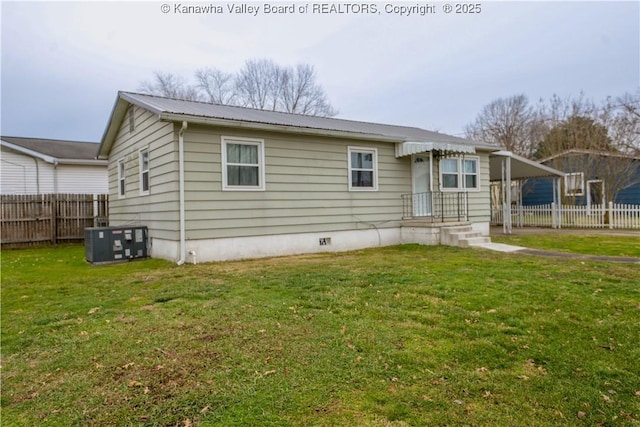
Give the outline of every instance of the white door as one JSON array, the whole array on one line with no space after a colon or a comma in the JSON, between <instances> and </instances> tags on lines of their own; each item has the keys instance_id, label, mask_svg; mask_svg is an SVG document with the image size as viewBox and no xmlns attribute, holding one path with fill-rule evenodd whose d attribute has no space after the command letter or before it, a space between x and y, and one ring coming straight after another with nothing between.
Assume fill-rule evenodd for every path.
<instances>
[{"instance_id":1,"label":"white door","mask_svg":"<svg viewBox=\"0 0 640 427\"><path fill-rule=\"evenodd\" d=\"M412 175L413 177L413 216L426 216L431 215L432 196L431 191L431 174L430 157L427 155L417 155L413 157Z\"/></svg>"}]
</instances>

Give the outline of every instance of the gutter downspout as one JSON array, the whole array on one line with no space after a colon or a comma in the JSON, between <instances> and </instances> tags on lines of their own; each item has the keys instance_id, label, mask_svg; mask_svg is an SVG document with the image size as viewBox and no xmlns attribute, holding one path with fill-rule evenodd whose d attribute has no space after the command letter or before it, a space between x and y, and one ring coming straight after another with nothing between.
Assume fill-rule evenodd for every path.
<instances>
[{"instance_id":1,"label":"gutter downspout","mask_svg":"<svg viewBox=\"0 0 640 427\"><path fill-rule=\"evenodd\" d=\"M57 160L53 162L54 170L54 193L57 194L58 194L58 162Z\"/></svg>"},{"instance_id":2,"label":"gutter downspout","mask_svg":"<svg viewBox=\"0 0 640 427\"><path fill-rule=\"evenodd\" d=\"M179 202L180 244L180 257L176 265L183 265L186 259L186 252L185 209L185 196L184 173L184 132L187 128L187 122L183 121L178 135L179 139L178 143L179 159Z\"/></svg>"}]
</instances>

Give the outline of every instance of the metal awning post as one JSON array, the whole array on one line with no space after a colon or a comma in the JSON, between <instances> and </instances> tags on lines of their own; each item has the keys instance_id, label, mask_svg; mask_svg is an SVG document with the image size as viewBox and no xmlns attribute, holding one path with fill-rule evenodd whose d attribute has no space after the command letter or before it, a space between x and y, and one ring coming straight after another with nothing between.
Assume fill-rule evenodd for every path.
<instances>
[{"instance_id":1,"label":"metal awning post","mask_svg":"<svg viewBox=\"0 0 640 427\"><path fill-rule=\"evenodd\" d=\"M556 208L556 215L557 219L556 224L556 228L561 228L562 226L562 210L561 187L561 182L559 178L556 178L555 192Z\"/></svg>"},{"instance_id":2,"label":"metal awning post","mask_svg":"<svg viewBox=\"0 0 640 427\"><path fill-rule=\"evenodd\" d=\"M505 203L506 207L506 215L505 219L506 229L506 233L511 234L512 232L511 204L511 157L507 156L505 159L506 179L505 193L506 199Z\"/></svg>"}]
</instances>

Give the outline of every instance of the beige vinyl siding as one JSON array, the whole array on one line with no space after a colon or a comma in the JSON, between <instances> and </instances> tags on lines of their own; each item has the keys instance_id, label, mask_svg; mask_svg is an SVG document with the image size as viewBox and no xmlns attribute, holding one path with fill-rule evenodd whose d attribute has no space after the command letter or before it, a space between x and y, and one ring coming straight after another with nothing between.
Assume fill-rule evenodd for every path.
<instances>
[{"instance_id":1,"label":"beige vinyl siding","mask_svg":"<svg viewBox=\"0 0 640 427\"><path fill-rule=\"evenodd\" d=\"M490 221L490 207L489 156L489 152L480 152L477 154L479 157L479 173L480 191L469 191L468 196L468 204L469 220L473 222L486 222Z\"/></svg>"},{"instance_id":2,"label":"beige vinyl siding","mask_svg":"<svg viewBox=\"0 0 640 427\"><path fill-rule=\"evenodd\" d=\"M285 134L190 126L185 133L185 171L187 239L200 239L378 228L397 227L402 214L401 194L411 192L410 164L408 159L395 159L393 144L343 140L334 138L299 136ZM264 140L266 177L266 191L222 191L221 136L255 138ZM378 150L379 191L348 192L348 146L370 147Z\"/></svg>"},{"instance_id":3,"label":"beige vinyl siding","mask_svg":"<svg viewBox=\"0 0 640 427\"><path fill-rule=\"evenodd\" d=\"M184 134L185 176L185 213L187 240L303 233L393 228L399 227L402 216L401 195L412 192L411 157L395 158L395 144L315 136L304 136L285 133L226 128L190 124ZM158 121L158 116L135 106L136 129L130 134L128 117L122 122L110 154L109 187L111 196L110 225L140 224L149 226L150 237L176 241L179 237L178 124ZM264 141L266 183L264 191L222 191L221 140L223 136L252 138ZM349 191L348 147L377 149L378 191ZM470 220L475 221L489 221L489 169L488 153L479 153L480 191L469 191ZM150 191L148 195L140 195L139 150L148 147L150 154ZM118 198L118 159L126 159L126 196ZM438 189L438 164L434 161L434 191Z\"/></svg>"},{"instance_id":4,"label":"beige vinyl siding","mask_svg":"<svg viewBox=\"0 0 640 427\"><path fill-rule=\"evenodd\" d=\"M467 191L468 205L469 221L474 222L485 222L490 221L490 209L489 152L478 152L475 154L469 155L469 157L478 159L479 185L479 190L472 189L466 190L444 190L445 194L446 192ZM434 191L441 191L440 184L441 177L440 172L440 161L434 159L433 166L434 170L433 175L434 182L433 187ZM459 156L452 156L456 158L465 156Z\"/></svg>"},{"instance_id":5,"label":"beige vinyl siding","mask_svg":"<svg viewBox=\"0 0 640 427\"><path fill-rule=\"evenodd\" d=\"M129 123L128 114L122 122L109 157L110 225L141 224L149 227L151 237L175 240L179 239L178 163L177 144L177 136L173 123L159 121L154 114L138 107L133 107L135 118L135 128L133 133L129 133ZM149 148L149 175L150 189L149 194L140 195L139 152L145 148ZM126 184L125 198L118 196L118 173L117 166L118 160L125 158Z\"/></svg>"}]
</instances>

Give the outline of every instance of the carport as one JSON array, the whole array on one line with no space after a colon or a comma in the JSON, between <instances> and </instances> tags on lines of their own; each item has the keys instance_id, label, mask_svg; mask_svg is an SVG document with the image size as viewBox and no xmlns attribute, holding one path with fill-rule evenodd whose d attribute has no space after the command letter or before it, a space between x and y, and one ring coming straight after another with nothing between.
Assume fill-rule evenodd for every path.
<instances>
[{"instance_id":1,"label":"carport","mask_svg":"<svg viewBox=\"0 0 640 427\"><path fill-rule=\"evenodd\" d=\"M564 177L565 173L555 169L541 164L515 154L509 151L497 151L490 154L490 182L501 182L500 199L503 217L503 229L505 234L510 234L512 231L512 217L511 213L512 199L511 184L513 180L521 182L526 179L545 178L554 177L553 194L553 199L555 207L559 205L561 192L561 185L560 178Z\"/></svg>"}]
</instances>

